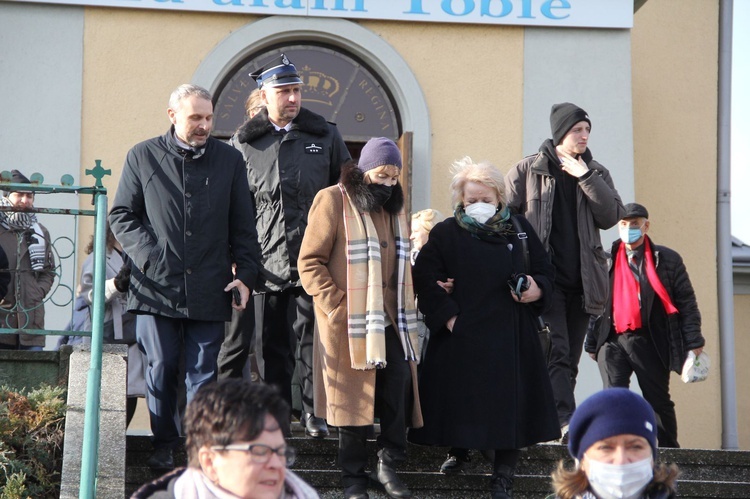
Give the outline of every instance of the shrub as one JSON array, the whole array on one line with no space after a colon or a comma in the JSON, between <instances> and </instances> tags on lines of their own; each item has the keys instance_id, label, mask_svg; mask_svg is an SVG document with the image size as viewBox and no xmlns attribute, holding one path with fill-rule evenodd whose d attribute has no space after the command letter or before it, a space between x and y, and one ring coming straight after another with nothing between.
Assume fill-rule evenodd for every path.
<instances>
[{"instance_id":1,"label":"shrub","mask_svg":"<svg viewBox=\"0 0 750 499\"><path fill-rule=\"evenodd\" d=\"M0 387L0 499L35 498L50 499L59 497L62 465L62 450L64 430L65 406L64 398L65 388L45 385L26 393L24 389L18 392L6 386Z\"/></svg>"}]
</instances>

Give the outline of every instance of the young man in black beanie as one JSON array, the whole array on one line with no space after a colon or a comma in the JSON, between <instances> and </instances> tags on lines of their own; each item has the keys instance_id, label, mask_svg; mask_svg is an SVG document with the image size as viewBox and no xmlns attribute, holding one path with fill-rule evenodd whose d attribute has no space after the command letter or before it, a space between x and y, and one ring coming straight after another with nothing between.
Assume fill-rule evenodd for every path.
<instances>
[{"instance_id":1,"label":"young man in black beanie","mask_svg":"<svg viewBox=\"0 0 750 499\"><path fill-rule=\"evenodd\" d=\"M578 365L589 320L603 314L607 293L607 257L602 247L599 231L608 229L616 224L624 213L623 205L607 169L594 160L587 144L592 122L584 110L570 102L552 105L550 119L552 138L542 143L538 153L526 157L512 168L506 176L508 204L511 209L526 216L534 227L549 253L556 270L555 289L551 308L544 318L551 326L551 351L548 368L556 401L560 426L565 440L569 421L575 409L574 391L578 372Z\"/></svg>"}]
</instances>

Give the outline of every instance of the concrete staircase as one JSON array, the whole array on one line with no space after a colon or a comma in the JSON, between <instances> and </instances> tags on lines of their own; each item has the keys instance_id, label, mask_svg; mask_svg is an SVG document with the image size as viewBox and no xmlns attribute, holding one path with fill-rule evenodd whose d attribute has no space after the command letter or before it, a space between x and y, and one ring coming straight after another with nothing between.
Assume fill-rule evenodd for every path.
<instances>
[{"instance_id":1,"label":"concrete staircase","mask_svg":"<svg viewBox=\"0 0 750 499\"><path fill-rule=\"evenodd\" d=\"M682 471L679 483L679 498L750 498L750 452L689 449L662 449L659 458L665 462L676 463ZM446 455L446 449L417 446L409 446L407 462L400 471L400 475L417 499L458 498L464 499L488 497L490 466L478 452L472 452L472 462L464 475L446 476L437 472ZM334 429L330 439L316 440L305 437L298 423L293 423L293 436L288 443L297 449L298 457L293 469L319 491L324 499L343 497L339 481L340 474L336 466L337 442ZM560 445L535 445L522 453L514 488L514 497L520 499L545 497L551 493L549 476L559 460L568 458L566 448ZM147 436L127 436L126 497L130 496L141 484L159 476L144 465L152 449ZM373 486L369 495L374 499L387 498L386 494ZM175 454L177 466L185 466L186 456L182 451ZM375 443L371 440L371 455L375 457Z\"/></svg>"}]
</instances>

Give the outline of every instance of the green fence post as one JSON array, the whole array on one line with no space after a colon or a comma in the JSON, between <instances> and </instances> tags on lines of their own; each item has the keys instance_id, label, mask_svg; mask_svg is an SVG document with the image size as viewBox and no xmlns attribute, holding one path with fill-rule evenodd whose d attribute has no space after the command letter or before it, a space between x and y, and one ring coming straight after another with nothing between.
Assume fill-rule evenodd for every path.
<instances>
[{"instance_id":1,"label":"green fence post","mask_svg":"<svg viewBox=\"0 0 750 499\"><path fill-rule=\"evenodd\" d=\"M87 381L84 428L81 468L80 489L80 498L87 499L95 499L98 459L100 408L100 391L101 387L103 328L105 308L104 288L105 284L107 195L97 193L95 201L96 208L95 221L94 256L94 271L91 344L91 358Z\"/></svg>"}]
</instances>

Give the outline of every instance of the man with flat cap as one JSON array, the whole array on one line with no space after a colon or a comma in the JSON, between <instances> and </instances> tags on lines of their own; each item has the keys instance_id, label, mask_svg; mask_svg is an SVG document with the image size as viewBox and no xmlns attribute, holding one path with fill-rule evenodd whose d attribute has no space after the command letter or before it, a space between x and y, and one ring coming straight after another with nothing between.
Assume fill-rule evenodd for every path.
<instances>
[{"instance_id":1,"label":"man with flat cap","mask_svg":"<svg viewBox=\"0 0 750 499\"><path fill-rule=\"evenodd\" d=\"M550 119L552 138L544 141L538 152L523 159L507 173L506 182L509 208L527 216L549 253L556 271L555 286L551 308L543 317L551 329L551 348L548 366L564 443L567 436L567 426L576 406L574 394L579 362L589 320L604 313L607 289L607 257L602 246L599 231L608 229L616 224L623 214L623 205L607 169L595 160L587 144L592 122L585 111L571 102L552 105Z\"/></svg>"},{"instance_id":2,"label":"man with flat cap","mask_svg":"<svg viewBox=\"0 0 750 499\"><path fill-rule=\"evenodd\" d=\"M612 265L609 272L610 292L605 311L598 326L592 329L586 338L585 349L598 363L604 387L629 387L631 375L635 373L644 398L650 403L657 415L658 441L660 447L678 447L676 413L669 392L670 370L680 373L690 351L697 356L702 352L705 340L701 333L701 318L693 288L682 259L678 253L667 247L653 244L647 234L650 228L649 215L645 207L635 202L625 205L625 212L618 225L620 237L611 247Z\"/></svg>"},{"instance_id":3,"label":"man with flat cap","mask_svg":"<svg viewBox=\"0 0 750 499\"><path fill-rule=\"evenodd\" d=\"M264 380L279 387L285 399L292 404L292 377L295 365L295 344L299 342L299 374L302 393L302 423L310 437L326 437L328 429L324 419L315 416L313 406L312 365L314 318L312 299L302 288L297 265L299 250L307 223L308 211L317 192L338 182L340 167L350 156L345 143L336 126L321 116L301 107L302 81L296 68L283 53L268 65L251 75L256 81L265 108L243 124L229 142L243 154L246 164L250 190L256 204L257 230L262 253L260 270L255 289L256 310L261 313L256 319L261 322ZM240 376L247 356L254 326L253 311L235 313L227 329L225 341L220 358L224 375Z\"/></svg>"}]
</instances>

